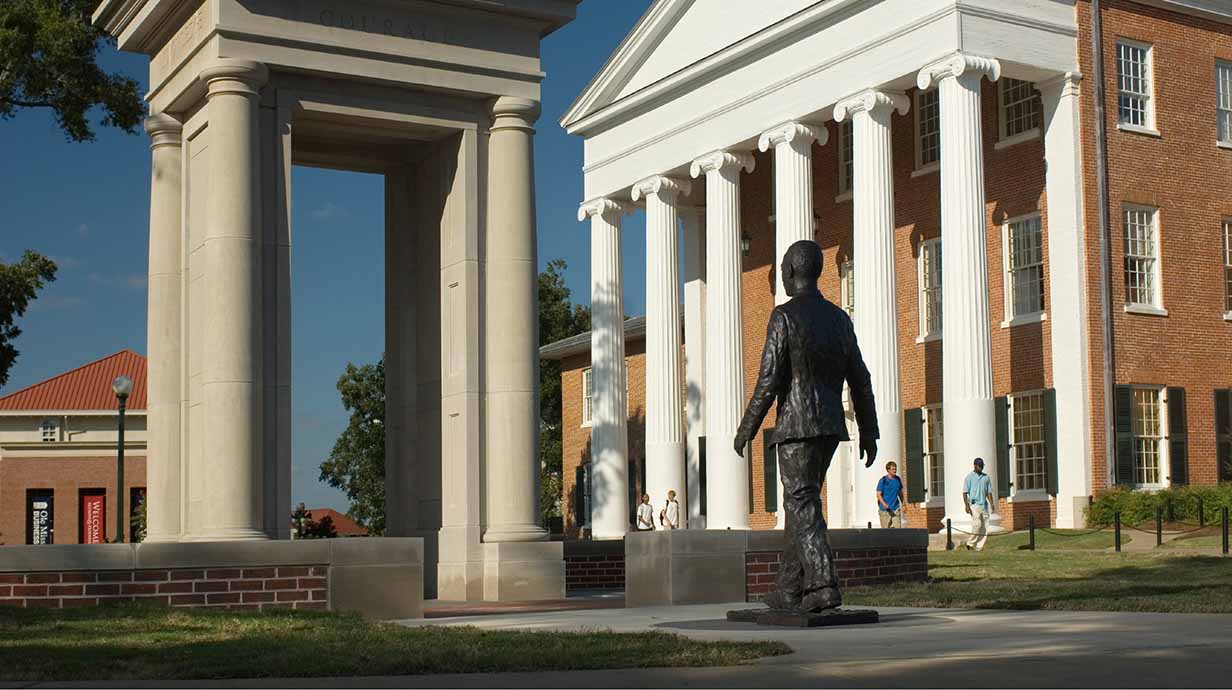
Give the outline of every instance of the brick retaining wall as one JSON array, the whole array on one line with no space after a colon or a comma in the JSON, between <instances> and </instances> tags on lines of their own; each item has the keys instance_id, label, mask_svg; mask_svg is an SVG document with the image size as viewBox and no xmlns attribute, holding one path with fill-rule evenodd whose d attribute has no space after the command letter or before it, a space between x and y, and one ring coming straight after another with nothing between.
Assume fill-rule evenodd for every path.
<instances>
[{"instance_id":1,"label":"brick retaining wall","mask_svg":"<svg viewBox=\"0 0 1232 690\"><path fill-rule=\"evenodd\" d=\"M834 551L840 587L886 584L903 581L924 581L927 577L927 549L922 547L914 548L903 547L897 548L843 549ZM782 551L751 551L745 554L746 580L746 601L759 601L773 589L781 565Z\"/></svg>"},{"instance_id":2,"label":"brick retaining wall","mask_svg":"<svg viewBox=\"0 0 1232 690\"><path fill-rule=\"evenodd\" d=\"M623 540L579 541L564 541L564 554L566 569L566 592L591 589L612 590L622 590L625 586L625 560Z\"/></svg>"}]
</instances>

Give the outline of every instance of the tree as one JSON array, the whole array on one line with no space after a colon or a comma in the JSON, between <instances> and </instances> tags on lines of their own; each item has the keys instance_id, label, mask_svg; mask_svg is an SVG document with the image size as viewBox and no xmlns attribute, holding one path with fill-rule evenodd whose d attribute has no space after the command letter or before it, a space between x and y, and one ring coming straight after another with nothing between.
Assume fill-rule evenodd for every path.
<instances>
[{"instance_id":1,"label":"tree","mask_svg":"<svg viewBox=\"0 0 1232 690\"><path fill-rule=\"evenodd\" d=\"M382 357L376 364L369 364L358 367L349 362L337 385L344 408L350 412L350 419L347 427L338 438L329 458L320 465L320 480L333 487L342 489L350 501L348 514L375 536L383 534L385 525L385 372Z\"/></svg>"},{"instance_id":2,"label":"tree","mask_svg":"<svg viewBox=\"0 0 1232 690\"><path fill-rule=\"evenodd\" d=\"M103 71L96 60L100 48L114 44L114 39L92 24L90 18L100 0L2 0L0 4L0 118L11 119L20 108L49 108L67 139L74 142L91 141L96 137L87 116L91 109L99 105L104 112L99 123L135 134L145 112L136 80L118 73Z\"/></svg>"},{"instance_id":3,"label":"tree","mask_svg":"<svg viewBox=\"0 0 1232 690\"><path fill-rule=\"evenodd\" d=\"M23 316L29 303L45 285L56 278L57 268L53 261L27 249L21 262L7 265L0 263L0 388L7 384L9 372L20 352L12 344L22 332L14 323L15 319Z\"/></svg>"},{"instance_id":4,"label":"tree","mask_svg":"<svg viewBox=\"0 0 1232 690\"><path fill-rule=\"evenodd\" d=\"M313 539L334 538L338 536L336 529L330 516L326 515L319 522L313 519L311 512L307 510L304 503L299 502L291 515L292 527L295 539Z\"/></svg>"},{"instance_id":5,"label":"tree","mask_svg":"<svg viewBox=\"0 0 1232 690\"><path fill-rule=\"evenodd\" d=\"M560 363L556 361L540 360L540 439L541 469L541 511L544 519L560 516L563 485L562 397ZM538 278L539 318L539 341L541 346L588 331L591 326L590 308L571 303L571 290L565 285L563 273L568 267L563 258L550 261Z\"/></svg>"}]
</instances>

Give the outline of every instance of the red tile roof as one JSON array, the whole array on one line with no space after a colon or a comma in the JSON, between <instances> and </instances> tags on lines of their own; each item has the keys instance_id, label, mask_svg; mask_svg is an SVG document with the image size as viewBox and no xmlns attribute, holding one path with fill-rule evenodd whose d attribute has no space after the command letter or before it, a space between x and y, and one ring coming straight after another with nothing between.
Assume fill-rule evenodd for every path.
<instances>
[{"instance_id":1,"label":"red tile roof","mask_svg":"<svg viewBox=\"0 0 1232 690\"><path fill-rule=\"evenodd\" d=\"M123 350L114 354L25 388L0 397L0 411L113 410L117 408L117 401L111 387L113 380L120 375L126 375L134 382L127 406L129 410L144 410L147 406L147 361L145 357L130 350Z\"/></svg>"},{"instance_id":2,"label":"red tile roof","mask_svg":"<svg viewBox=\"0 0 1232 690\"><path fill-rule=\"evenodd\" d=\"M308 510L313 521L319 522L325 517L330 517L334 527L339 537L360 536L368 536L367 530L358 524L351 518L345 514L329 508L317 508Z\"/></svg>"}]
</instances>

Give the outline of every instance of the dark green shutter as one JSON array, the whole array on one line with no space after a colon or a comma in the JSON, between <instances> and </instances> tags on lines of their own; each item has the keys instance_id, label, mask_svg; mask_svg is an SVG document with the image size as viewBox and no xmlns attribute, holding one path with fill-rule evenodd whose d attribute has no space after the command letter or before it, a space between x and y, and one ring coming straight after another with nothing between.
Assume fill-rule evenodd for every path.
<instances>
[{"instance_id":1,"label":"dark green shutter","mask_svg":"<svg viewBox=\"0 0 1232 690\"><path fill-rule=\"evenodd\" d=\"M1056 393L1055 389L1048 389L1043 392L1043 412L1046 470L1046 485L1048 493L1054 496L1058 495L1058 454Z\"/></svg>"},{"instance_id":2,"label":"dark green shutter","mask_svg":"<svg viewBox=\"0 0 1232 690\"><path fill-rule=\"evenodd\" d=\"M1188 451L1186 397L1184 388L1170 386L1167 390L1170 481L1172 485L1181 485L1188 484Z\"/></svg>"},{"instance_id":3,"label":"dark green shutter","mask_svg":"<svg viewBox=\"0 0 1232 690\"><path fill-rule=\"evenodd\" d=\"M777 488L779 483L777 473L777 448L770 443L770 436L774 428L763 429L763 486L765 513L775 513L778 509L778 495Z\"/></svg>"},{"instance_id":4,"label":"dark green shutter","mask_svg":"<svg viewBox=\"0 0 1232 690\"><path fill-rule=\"evenodd\" d=\"M905 477L908 502L919 503L925 501L927 487L925 478L923 452L923 410L919 408L904 410L904 421Z\"/></svg>"},{"instance_id":5,"label":"dark green shutter","mask_svg":"<svg viewBox=\"0 0 1232 690\"><path fill-rule=\"evenodd\" d=\"M698 469L700 492L700 516L707 516L707 496L706 463L706 436L699 436L698 441L698 445L699 465Z\"/></svg>"},{"instance_id":6,"label":"dark green shutter","mask_svg":"<svg viewBox=\"0 0 1232 690\"><path fill-rule=\"evenodd\" d=\"M1008 426L1009 422L1009 408L1007 396L996 397L994 402L995 418L996 467L997 477L997 498L1009 498L1012 482L1010 481L1011 473L1009 453L1010 447Z\"/></svg>"},{"instance_id":7,"label":"dark green shutter","mask_svg":"<svg viewBox=\"0 0 1232 690\"><path fill-rule=\"evenodd\" d=\"M1133 397L1132 390L1129 386L1116 386L1114 390L1115 453L1115 480L1117 484L1132 486L1134 482L1134 464L1132 418Z\"/></svg>"},{"instance_id":8,"label":"dark green shutter","mask_svg":"<svg viewBox=\"0 0 1232 690\"><path fill-rule=\"evenodd\" d=\"M1218 473L1218 481L1232 481L1232 390L1215 390L1215 409Z\"/></svg>"}]
</instances>

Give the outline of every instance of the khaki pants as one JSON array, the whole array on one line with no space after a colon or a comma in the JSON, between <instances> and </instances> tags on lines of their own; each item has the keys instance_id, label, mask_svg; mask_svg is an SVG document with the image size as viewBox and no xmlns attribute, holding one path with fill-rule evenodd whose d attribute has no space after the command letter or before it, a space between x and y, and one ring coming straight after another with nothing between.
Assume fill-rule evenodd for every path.
<instances>
[{"instance_id":1,"label":"khaki pants","mask_svg":"<svg viewBox=\"0 0 1232 690\"><path fill-rule=\"evenodd\" d=\"M987 528L989 515L984 509L978 506L971 506L972 524L971 535L967 540L966 545L977 550L983 550L987 537Z\"/></svg>"},{"instance_id":2,"label":"khaki pants","mask_svg":"<svg viewBox=\"0 0 1232 690\"><path fill-rule=\"evenodd\" d=\"M892 512L888 512L883 510L879 510L880 523L882 528L899 528L903 525L901 524L902 512L902 507Z\"/></svg>"}]
</instances>

